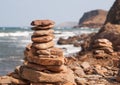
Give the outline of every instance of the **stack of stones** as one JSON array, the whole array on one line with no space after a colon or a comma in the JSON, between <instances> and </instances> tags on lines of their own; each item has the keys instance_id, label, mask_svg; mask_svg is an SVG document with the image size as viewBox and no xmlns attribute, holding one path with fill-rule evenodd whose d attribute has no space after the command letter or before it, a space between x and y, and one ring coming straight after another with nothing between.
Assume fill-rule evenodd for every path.
<instances>
[{"instance_id":1,"label":"stack of stones","mask_svg":"<svg viewBox=\"0 0 120 85\"><path fill-rule=\"evenodd\" d=\"M93 45L94 53L95 55L96 53L97 58L99 56L100 57L104 54L109 54L113 53L113 49L112 44L109 40L105 39L99 39L95 40L95 41Z\"/></svg>"},{"instance_id":2,"label":"stack of stones","mask_svg":"<svg viewBox=\"0 0 120 85\"><path fill-rule=\"evenodd\" d=\"M17 82L11 80L13 85L48 85L75 85L74 80L74 75L72 71L65 66L65 62L66 62L65 58L61 49L54 47L54 41L53 43L54 36L53 32L55 31L52 29L54 26L54 22L50 20L36 20L32 22L31 25L35 27L32 27L32 30L34 30L33 34L31 38L31 39L33 43L28 45L25 50L24 53L25 56L24 63L22 66L18 66L13 73L10 74L6 77L17 79Z\"/></svg>"}]
</instances>

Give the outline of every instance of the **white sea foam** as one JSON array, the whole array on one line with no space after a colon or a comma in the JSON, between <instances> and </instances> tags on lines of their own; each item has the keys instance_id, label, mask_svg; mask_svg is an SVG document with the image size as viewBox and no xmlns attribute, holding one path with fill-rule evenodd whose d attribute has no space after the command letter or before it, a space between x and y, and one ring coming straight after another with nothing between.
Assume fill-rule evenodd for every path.
<instances>
[{"instance_id":1,"label":"white sea foam","mask_svg":"<svg viewBox=\"0 0 120 85\"><path fill-rule=\"evenodd\" d=\"M28 36L32 33L30 32L25 31L23 32L18 31L16 32L11 32L7 33L3 32L0 33L0 37L10 36L14 37L21 36Z\"/></svg>"}]
</instances>

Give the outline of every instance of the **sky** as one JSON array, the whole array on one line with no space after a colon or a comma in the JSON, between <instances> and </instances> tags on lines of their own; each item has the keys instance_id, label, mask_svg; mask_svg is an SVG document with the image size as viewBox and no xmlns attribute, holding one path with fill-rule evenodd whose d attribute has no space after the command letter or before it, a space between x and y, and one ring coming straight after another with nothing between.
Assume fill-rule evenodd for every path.
<instances>
[{"instance_id":1,"label":"sky","mask_svg":"<svg viewBox=\"0 0 120 85\"><path fill-rule=\"evenodd\" d=\"M109 10L115 0L0 0L0 26L30 26L31 21L41 19L48 19L52 20L56 22L56 24L61 24L59 23L71 21L74 22L78 22L81 17L83 14L83 13L91 10L100 9Z\"/></svg>"}]
</instances>

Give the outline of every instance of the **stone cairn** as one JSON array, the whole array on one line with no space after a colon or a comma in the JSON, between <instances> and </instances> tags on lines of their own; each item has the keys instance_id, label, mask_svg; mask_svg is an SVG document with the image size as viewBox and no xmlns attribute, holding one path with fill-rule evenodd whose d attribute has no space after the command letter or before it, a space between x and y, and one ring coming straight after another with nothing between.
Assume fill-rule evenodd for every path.
<instances>
[{"instance_id":1,"label":"stone cairn","mask_svg":"<svg viewBox=\"0 0 120 85\"><path fill-rule=\"evenodd\" d=\"M16 67L15 71L11 73L6 76L0 77L0 85L6 84L9 85L9 84L16 85L75 85L74 80L74 76L72 71L65 66L65 58L61 49L54 47L54 41L53 43L54 36L53 32L55 31L52 29L54 26L54 22L50 20L34 20L36 21L32 21L31 25L35 27L32 27L32 30L34 30L33 34L31 38L32 42L32 44L29 44L26 48L24 52L25 57L24 60L24 64L21 66Z\"/></svg>"},{"instance_id":2,"label":"stone cairn","mask_svg":"<svg viewBox=\"0 0 120 85\"><path fill-rule=\"evenodd\" d=\"M93 45L94 53L96 55L93 55L97 58L104 58L105 54L110 54L114 52L113 50L112 43L107 39L99 39L95 40L95 41Z\"/></svg>"}]
</instances>

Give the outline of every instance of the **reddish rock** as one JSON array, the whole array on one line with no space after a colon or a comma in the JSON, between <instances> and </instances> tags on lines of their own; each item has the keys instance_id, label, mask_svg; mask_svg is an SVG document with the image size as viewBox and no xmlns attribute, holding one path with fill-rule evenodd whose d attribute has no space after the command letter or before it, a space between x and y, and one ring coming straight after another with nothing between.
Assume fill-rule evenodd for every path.
<instances>
[{"instance_id":1,"label":"reddish rock","mask_svg":"<svg viewBox=\"0 0 120 85\"><path fill-rule=\"evenodd\" d=\"M0 85L9 84L11 83L10 77L6 76L2 76L1 78L0 76Z\"/></svg>"},{"instance_id":2,"label":"reddish rock","mask_svg":"<svg viewBox=\"0 0 120 85\"><path fill-rule=\"evenodd\" d=\"M54 33L54 30L48 29L50 30L38 30L33 32L33 36L41 36L50 35Z\"/></svg>"},{"instance_id":3,"label":"reddish rock","mask_svg":"<svg viewBox=\"0 0 120 85\"><path fill-rule=\"evenodd\" d=\"M104 38L107 39L111 42L113 47L115 51L119 51L120 49L119 50L120 43L119 45L120 40L119 35L120 37L120 25L116 25L108 23L107 24L103 26L99 32L99 34L98 32L95 36L95 40L96 39Z\"/></svg>"},{"instance_id":4,"label":"reddish rock","mask_svg":"<svg viewBox=\"0 0 120 85\"><path fill-rule=\"evenodd\" d=\"M99 10L94 10L84 13L84 14L80 20L79 21L79 25L75 27L85 27L94 28L98 28L102 27L106 19L107 13L107 11L103 10L101 10L97 9Z\"/></svg>"},{"instance_id":5,"label":"reddish rock","mask_svg":"<svg viewBox=\"0 0 120 85\"><path fill-rule=\"evenodd\" d=\"M51 65L45 66L44 66L32 63L27 62L26 64L25 62L25 66L36 70L41 71L48 70L54 72L62 72L60 71L65 72L67 71L67 67L63 65L59 66L53 65L49 66Z\"/></svg>"},{"instance_id":6,"label":"reddish rock","mask_svg":"<svg viewBox=\"0 0 120 85\"><path fill-rule=\"evenodd\" d=\"M55 35L51 35L47 36L37 37L32 36L31 40L35 43L45 43L50 41L53 40L54 36Z\"/></svg>"},{"instance_id":7,"label":"reddish rock","mask_svg":"<svg viewBox=\"0 0 120 85\"><path fill-rule=\"evenodd\" d=\"M28 80L32 82L39 83L39 82L42 83L42 82L45 83L43 82L50 83L57 83L62 82L60 83L65 82L63 83L67 82L65 83L70 82L74 84L74 76L72 71L70 70L69 70L65 73L60 72L62 73L51 73L53 74L43 72L37 71L27 68L26 69L25 67L21 69L21 77Z\"/></svg>"},{"instance_id":8,"label":"reddish rock","mask_svg":"<svg viewBox=\"0 0 120 85\"><path fill-rule=\"evenodd\" d=\"M47 25L49 26L40 27L42 26L32 27L31 29L36 31L38 30L42 30L45 29L43 30L51 29L55 26L53 25Z\"/></svg>"},{"instance_id":9,"label":"reddish rock","mask_svg":"<svg viewBox=\"0 0 120 85\"><path fill-rule=\"evenodd\" d=\"M50 20L35 20L31 22L31 25L34 26L38 26L42 27L42 28L50 25L54 25L56 23L54 21Z\"/></svg>"},{"instance_id":10,"label":"reddish rock","mask_svg":"<svg viewBox=\"0 0 120 85\"><path fill-rule=\"evenodd\" d=\"M111 24L120 24L120 0L115 0L114 4L113 5L109 11L106 19L105 23L106 25L109 21Z\"/></svg>"},{"instance_id":11,"label":"reddish rock","mask_svg":"<svg viewBox=\"0 0 120 85\"><path fill-rule=\"evenodd\" d=\"M54 46L54 42L52 41L45 43L34 43L31 45L37 49L42 50L49 49L49 48Z\"/></svg>"},{"instance_id":12,"label":"reddish rock","mask_svg":"<svg viewBox=\"0 0 120 85\"><path fill-rule=\"evenodd\" d=\"M38 55L39 54L46 55L52 55L59 56L63 56L63 50L59 48L54 48L56 47L44 50L37 50Z\"/></svg>"}]
</instances>

